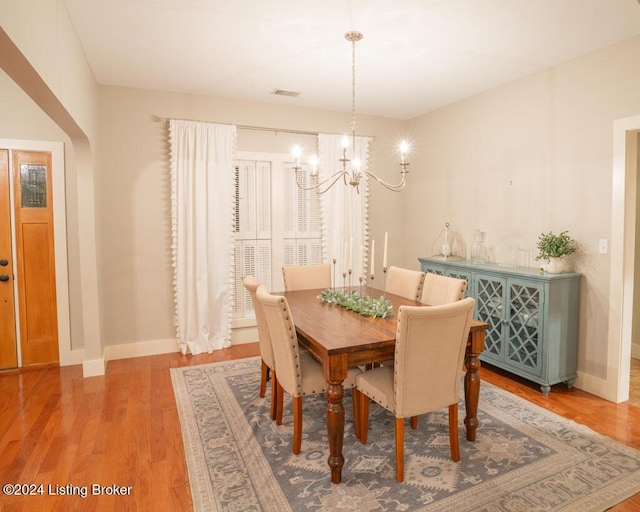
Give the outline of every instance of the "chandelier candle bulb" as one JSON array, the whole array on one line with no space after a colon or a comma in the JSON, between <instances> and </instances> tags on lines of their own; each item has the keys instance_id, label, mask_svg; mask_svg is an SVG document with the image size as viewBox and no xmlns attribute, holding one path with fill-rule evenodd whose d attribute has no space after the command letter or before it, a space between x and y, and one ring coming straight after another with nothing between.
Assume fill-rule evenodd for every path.
<instances>
[{"instance_id":1,"label":"chandelier candle bulb","mask_svg":"<svg viewBox=\"0 0 640 512\"><path fill-rule=\"evenodd\" d=\"M406 154L408 151L408 143L404 140L403 140L400 145L401 159L401 164L406 164L405 160Z\"/></svg>"},{"instance_id":2,"label":"chandelier candle bulb","mask_svg":"<svg viewBox=\"0 0 640 512\"><path fill-rule=\"evenodd\" d=\"M293 149L293 155L295 159L295 165L296 167L299 166L299 161L301 154L301 149L297 144Z\"/></svg>"}]
</instances>

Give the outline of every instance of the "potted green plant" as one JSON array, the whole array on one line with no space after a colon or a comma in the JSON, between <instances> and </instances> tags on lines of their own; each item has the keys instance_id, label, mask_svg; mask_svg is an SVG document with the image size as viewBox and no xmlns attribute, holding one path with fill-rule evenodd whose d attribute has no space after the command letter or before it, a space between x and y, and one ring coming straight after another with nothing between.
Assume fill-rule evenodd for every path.
<instances>
[{"instance_id":1,"label":"potted green plant","mask_svg":"<svg viewBox=\"0 0 640 512\"><path fill-rule=\"evenodd\" d=\"M539 253L536 259L548 262L545 270L550 273L560 273L569 271L569 264L565 257L575 252L577 248L576 243L569 235L566 230L557 235L552 232L546 234L542 233L539 237L537 245Z\"/></svg>"}]
</instances>

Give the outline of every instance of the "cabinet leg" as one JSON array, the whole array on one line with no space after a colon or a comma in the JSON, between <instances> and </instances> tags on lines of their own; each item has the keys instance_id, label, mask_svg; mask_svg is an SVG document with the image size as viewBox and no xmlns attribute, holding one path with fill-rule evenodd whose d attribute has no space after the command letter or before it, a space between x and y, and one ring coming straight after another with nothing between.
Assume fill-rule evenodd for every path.
<instances>
[{"instance_id":1,"label":"cabinet leg","mask_svg":"<svg viewBox=\"0 0 640 512\"><path fill-rule=\"evenodd\" d=\"M572 389L572 388L574 384L575 379L570 379L566 381L566 384L568 389Z\"/></svg>"},{"instance_id":2,"label":"cabinet leg","mask_svg":"<svg viewBox=\"0 0 640 512\"><path fill-rule=\"evenodd\" d=\"M552 388L548 385L541 385L540 388L542 392L543 396L548 396L549 393L551 389Z\"/></svg>"}]
</instances>

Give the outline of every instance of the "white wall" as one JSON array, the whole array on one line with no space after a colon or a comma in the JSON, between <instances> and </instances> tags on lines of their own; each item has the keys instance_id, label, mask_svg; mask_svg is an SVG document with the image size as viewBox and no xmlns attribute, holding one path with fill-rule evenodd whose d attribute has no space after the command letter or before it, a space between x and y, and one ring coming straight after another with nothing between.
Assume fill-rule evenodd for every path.
<instances>
[{"instance_id":1,"label":"white wall","mask_svg":"<svg viewBox=\"0 0 640 512\"><path fill-rule=\"evenodd\" d=\"M424 255L435 235L447 220L470 244L474 227L487 231L487 246L494 261L505 262L506 248L517 246L536 254L536 241L541 232L568 230L580 245L580 254L575 258L576 270L585 274L582 280L579 335L578 388L585 374L596 379L607 379L607 337L610 288L610 256L598 254L598 239L611 239L613 146L613 121L640 114L640 69L636 64L640 52L640 37L508 84L411 121L410 128L421 141L420 159L416 164L425 171L418 187L411 187L406 231L419 235L407 239L407 253L416 257Z\"/></svg>"}]
</instances>

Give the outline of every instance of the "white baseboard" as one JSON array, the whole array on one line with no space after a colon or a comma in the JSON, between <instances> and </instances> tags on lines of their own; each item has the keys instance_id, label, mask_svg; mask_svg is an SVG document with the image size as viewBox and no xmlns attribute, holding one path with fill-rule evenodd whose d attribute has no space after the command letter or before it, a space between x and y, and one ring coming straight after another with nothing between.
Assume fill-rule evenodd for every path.
<instances>
[{"instance_id":1,"label":"white baseboard","mask_svg":"<svg viewBox=\"0 0 640 512\"><path fill-rule=\"evenodd\" d=\"M154 355L176 352L178 352L179 348L176 339L172 338L173 339L156 340L115 345L109 345L104 348L104 358L106 361Z\"/></svg>"},{"instance_id":2,"label":"white baseboard","mask_svg":"<svg viewBox=\"0 0 640 512\"><path fill-rule=\"evenodd\" d=\"M175 337L170 339L156 340L116 345L109 345L104 348L104 359L105 361L171 353L180 351ZM239 328L233 329L232 336L232 345L256 342L258 338L257 329L254 325L254 327Z\"/></svg>"},{"instance_id":3,"label":"white baseboard","mask_svg":"<svg viewBox=\"0 0 640 512\"><path fill-rule=\"evenodd\" d=\"M85 349L76 349L61 354L60 366L66 366L83 364L85 356Z\"/></svg>"},{"instance_id":4,"label":"white baseboard","mask_svg":"<svg viewBox=\"0 0 640 512\"><path fill-rule=\"evenodd\" d=\"M91 360L83 361L83 377L87 377L100 376L105 375L106 365L105 359L97 359L95 360Z\"/></svg>"},{"instance_id":5,"label":"white baseboard","mask_svg":"<svg viewBox=\"0 0 640 512\"><path fill-rule=\"evenodd\" d=\"M179 348L176 339L155 340L116 345L109 345L104 348L103 357L102 359L84 361L84 349L70 352L71 357L63 363L63 365L78 364L83 364L83 376L86 377L105 375L106 361L179 352ZM233 329L232 336L232 345L242 344L256 342L258 338L257 327L249 327Z\"/></svg>"},{"instance_id":6,"label":"white baseboard","mask_svg":"<svg viewBox=\"0 0 640 512\"><path fill-rule=\"evenodd\" d=\"M615 390L612 390L610 384L608 384L606 379L600 378L578 371L574 386L581 390L592 394L609 401L617 403L617 398L615 395Z\"/></svg>"},{"instance_id":7,"label":"white baseboard","mask_svg":"<svg viewBox=\"0 0 640 512\"><path fill-rule=\"evenodd\" d=\"M232 332L232 336L231 340L233 345L249 343L256 342L258 341L258 334L256 326L250 326L252 327L234 328Z\"/></svg>"},{"instance_id":8,"label":"white baseboard","mask_svg":"<svg viewBox=\"0 0 640 512\"><path fill-rule=\"evenodd\" d=\"M640 344L633 343L632 345L631 343L631 357L635 359L640 359Z\"/></svg>"}]
</instances>

